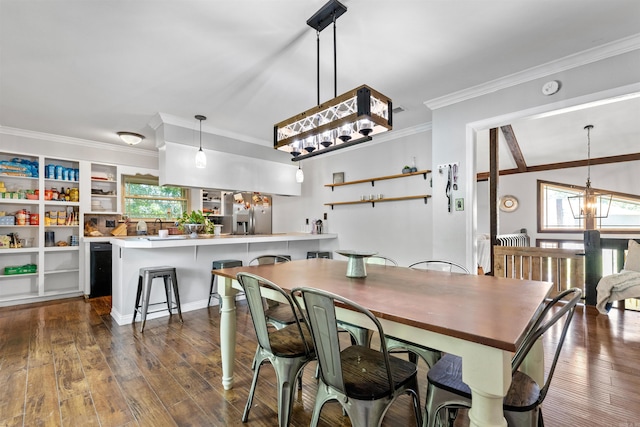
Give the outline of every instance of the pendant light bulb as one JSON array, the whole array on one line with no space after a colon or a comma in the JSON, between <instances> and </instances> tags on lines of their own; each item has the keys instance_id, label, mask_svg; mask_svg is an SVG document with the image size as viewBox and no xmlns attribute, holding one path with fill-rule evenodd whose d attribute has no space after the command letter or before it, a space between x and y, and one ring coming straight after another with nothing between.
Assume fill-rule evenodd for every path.
<instances>
[{"instance_id":1,"label":"pendant light bulb","mask_svg":"<svg viewBox=\"0 0 640 427\"><path fill-rule=\"evenodd\" d=\"M304 173L299 164L299 168L296 172L296 181L297 183L301 183L304 182Z\"/></svg>"},{"instance_id":2,"label":"pendant light bulb","mask_svg":"<svg viewBox=\"0 0 640 427\"><path fill-rule=\"evenodd\" d=\"M200 123L200 128L199 139L200 137L199 149L197 153L195 158L195 162L196 168L205 168L207 162L206 155L202 148L202 121L207 119L202 115L196 115L195 117Z\"/></svg>"}]
</instances>

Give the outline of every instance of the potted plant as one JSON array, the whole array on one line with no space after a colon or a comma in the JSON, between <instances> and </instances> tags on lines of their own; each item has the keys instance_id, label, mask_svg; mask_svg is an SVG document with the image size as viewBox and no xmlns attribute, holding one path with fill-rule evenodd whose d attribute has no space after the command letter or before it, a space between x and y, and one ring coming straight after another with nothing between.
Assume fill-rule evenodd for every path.
<instances>
[{"instance_id":1,"label":"potted plant","mask_svg":"<svg viewBox=\"0 0 640 427\"><path fill-rule=\"evenodd\" d=\"M404 174L407 174L411 172L412 171L410 166L406 165L405 165L402 170L403 175Z\"/></svg>"},{"instance_id":2,"label":"potted plant","mask_svg":"<svg viewBox=\"0 0 640 427\"><path fill-rule=\"evenodd\" d=\"M204 231L208 233L207 226L210 222L207 217L206 218L201 210L197 210L195 211L187 212L183 212L182 216L178 218L177 223L179 229L183 231L188 231L191 238L198 238L197 234ZM210 229L213 230L213 227Z\"/></svg>"}]
</instances>

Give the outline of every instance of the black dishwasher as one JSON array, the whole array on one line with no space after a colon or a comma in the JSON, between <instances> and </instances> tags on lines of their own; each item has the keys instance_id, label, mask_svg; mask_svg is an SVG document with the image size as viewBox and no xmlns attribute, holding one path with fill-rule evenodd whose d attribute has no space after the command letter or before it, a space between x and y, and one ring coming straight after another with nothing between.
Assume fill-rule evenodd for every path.
<instances>
[{"instance_id":1,"label":"black dishwasher","mask_svg":"<svg viewBox=\"0 0 640 427\"><path fill-rule=\"evenodd\" d=\"M111 295L112 293L112 245L107 242L90 242L90 298Z\"/></svg>"}]
</instances>

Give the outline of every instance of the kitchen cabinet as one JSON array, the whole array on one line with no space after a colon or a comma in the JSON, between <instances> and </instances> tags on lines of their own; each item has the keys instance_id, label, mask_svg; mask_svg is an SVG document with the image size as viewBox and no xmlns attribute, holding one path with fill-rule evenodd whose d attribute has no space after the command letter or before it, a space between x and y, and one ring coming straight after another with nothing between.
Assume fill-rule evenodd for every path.
<instances>
[{"instance_id":1,"label":"kitchen cabinet","mask_svg":"<svg viewBox=\"0 0 640 427\"><path fill-rule=\"evenodd\" d=\"M201 191L202 199L202 209L203 213L207 216L214 217L220 217L224 216L224 208L223 199L225 192L219 190L211 189L204 189Z\"/></svg>"},{"instance_id":2,"label":"kitchen cabinet","mask_svg":"<svg viewBox=\"0 0 640 427\"><path fill-rule=\"evenodd\" d=\"M331 206L332 210L334 206L343 205L348 205L370 203L374 208L376 203L422 199L426 205L431 195L425 194L420 194L418 195L413 195L393 197L377 197L373 195L369 197L362 196L361 200L355 200L325 203L324 206ZM386 180L405 178L422 175L425 180L427 179L427 175L432 171L429 170L422 170L413 172L368 178L358 180L329 184L325 184L325 187L329 187L333 190L337 187L353 185L365 183L370 183L373 188L376 182Z\"/></svg>"},{"instance_id":3,"label":"kitchen cabinet","mask_svg":"<svg viewBox=\"0 0 640 427\"><path fill-rule=\"evenodd\" d=\"M5 305L57 297L81 295L79 250L80 222L80 190L79 161L41 156L27 156L17 153L0 153L0 238L5 243L8 235L17 236L18 245L0 248L0 305ZM35 266L35 272L9 274L13 271L6 267Z\"/></svg>"}]
</instances>

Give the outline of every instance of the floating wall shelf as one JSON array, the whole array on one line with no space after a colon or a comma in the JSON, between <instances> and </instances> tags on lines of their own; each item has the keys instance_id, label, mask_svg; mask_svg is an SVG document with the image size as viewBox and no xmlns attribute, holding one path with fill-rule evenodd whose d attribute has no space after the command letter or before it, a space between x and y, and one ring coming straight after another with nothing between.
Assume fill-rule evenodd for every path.
<instances>
[{"instance_id":1,"label":"floating wall shelf","mask_svg":"<svg viewBox=\"0 0 640 427\"><path fill-rule=\"evenodd\" d=\"M392 179L410 177L408 176L422 175L425 180L427 179L427 175L432 171L430 170L421 170L415 172L377 177L370 178L359 180L351 181L340 183L329 184L325 184L325 187L331 187L333 192L335 187L350 185L365 183L370 182L373 187L376 181L387 180Z\"/></svg>"},{"instance_id":2,"label":"floating wall shelf","mask_svg":"<svg viewBox=\"0 0 640 427\"><path fill-rule=\"evenodd\" d=\"M424 203L427 204L428 200L431 196L429 195L415 195L413 196L406 196L400 197L384 198L371 200L367 200L349 201L341 202L325 203L324 206L331 206L332 210L336 205L345 205L360 204L371 203L374 208L376 203L398 201L418 199L424 199Z\"/></svg>"}]
</instances>

